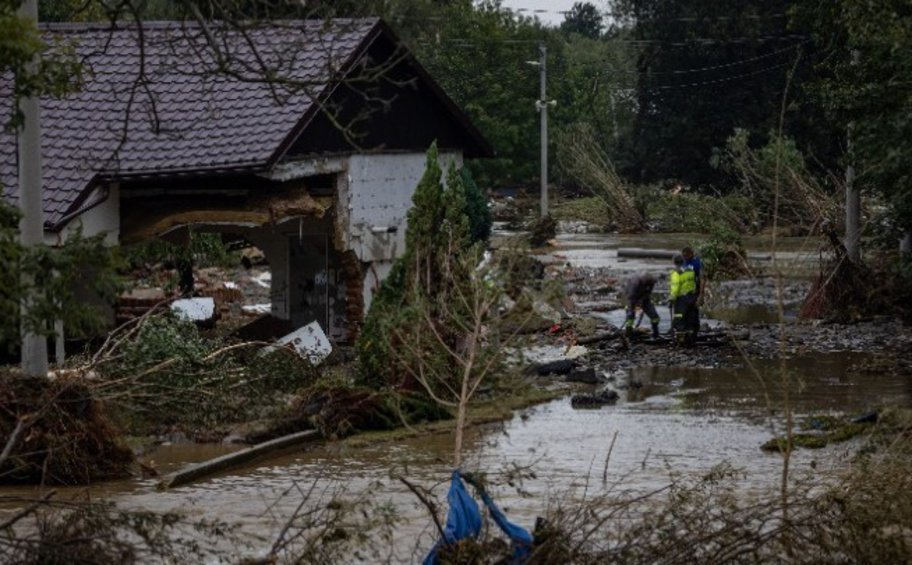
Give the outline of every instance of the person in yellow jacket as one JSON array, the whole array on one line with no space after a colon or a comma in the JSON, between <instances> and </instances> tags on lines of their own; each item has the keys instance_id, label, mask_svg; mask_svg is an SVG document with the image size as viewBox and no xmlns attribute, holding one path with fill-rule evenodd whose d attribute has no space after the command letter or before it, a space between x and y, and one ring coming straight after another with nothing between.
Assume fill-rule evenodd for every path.
<instances>
[{"instance_id":1,"label":"person in yellow jacket","mask_svg":"<svg viewBox=\"0 0 912 565\"><path fill-rule=\"evenodd\" d=\"M687 346L695 345L697 332L699 328L699 321L697 307L698 284L694 270L685 268L685 262L683 256L679 254L673 257L674 268L670 275L669 284L669 305L673 312L672 325L676 341Z\"/></svg>"}]
</instances>

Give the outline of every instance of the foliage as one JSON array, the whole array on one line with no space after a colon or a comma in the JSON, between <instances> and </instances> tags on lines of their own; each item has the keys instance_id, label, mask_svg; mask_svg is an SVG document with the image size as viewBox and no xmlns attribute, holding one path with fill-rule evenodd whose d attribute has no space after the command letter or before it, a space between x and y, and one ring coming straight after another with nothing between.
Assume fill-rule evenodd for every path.
<instances>
[{"instance_id":1,"label":"foliage","mask_svg":"<svg viewBox=\"0 0 912 565\"><path fill-rule=\"evenodd\" d=\"M562 168L580 185L604 201L613 213L612 220L616 222L622 231L635 231L642 227L643 219L636 207L627 185L618 175L611 160L597 142L590 126L581 124L561 136L561 149L558 155Z\"/></svg>"},{"instance_id":2,"label":"foliage","mask_svg":"<svg viewBox=\"0 0 912 565\"><path fill-rule=\"evenodd\" d=\"M556 201L552 207L551 214L557 221L584 221L594 226L602 228L606 226L608 221L612 218L612 210L603 199L595 196L585 196L576 198L569 198Z\"/></svg>"},{"instance_id":3,"label":"foliage","mask_svg":"<svg viewBox=\"0 0 912 565\"><path fill-rule=\"evenodd\" d=\"M452 163L448 169L446 187L440 186L441 174L436 147L432 146L428 152L426 171L415 192L409 213L405 253L394 265L391 274L370 310L357 345L361 362L362 382L372 386L385 385L408 393L419 391L441 407L456 410L455 466L459 465L468 404L483 380L500 366L503 346L497 324L499 317L498 309L504 292L499 270L489 261L483 261L483 247L472 243L463 177Z\"/></svg>"},{"instance_id":4,"label":"foliage","mask_svg":"<svg viewBox=\"0 0 912 565\"><path fill-rule=\"evenodd\" d=\"M555 238L557 231L557 223L549 213L548 215L535 219L528 225L529 237L529 243L533 248L537 248L546 246L550 240Z\"/></svg>"},{"instance_id":5,"label":"foliage","mask_svg":"<svg viewBox=\"0 0 912 565\"><path fill-rule=\"evenodd\" d=\"M734 191L754 204L754 219L764 225L776 223L803 227L809 232L818 231L822 225L834 225L841 220L840 183L836 183L836 191L819 181L807 165L804 157L793 139L770 132L768 143L758 148L752 147L749 142L749 132L738 128L726 142L725 149L716 151L714 157L714 164L734 177L738 183Z\"/></svg>"},{"instance_id":6,"label":"foliage","mask_svg":"<svg viewBox=\"0 0 912 565\"><path fill-rule=\"evenodd\" d=\"M537 145L527 142L531 133L537 131L537 115L535 109L538 82L536 69L525 62L536 57L535 42L545 38L545 31L538 23L503 9L498 1L484 0L476 5L470 2L453 2L436 10L437 25L425 27L421 33L407 39L421 61L441 84L444 89L469 116L494 147L498 157L472 166L483 184L509 185L537 178Z\"/></svg>"},{"instance_id":7,"label":"foliage","mask_svg":"<svg viewBox=\"0 0 912 565\"><path fill-rule=\"evenodd\" d=\"M37 96L47 96L60 97L80 86L82 69L69 46L63 45L49 46L43 42L34 21L17 13L20 2L16 0L1 0L0 5L0 29L4 30L0 38L0 76L15 76L11 92L4 92L3 96L10 96L12 115L0 118L8 129L22 127L23 117L18 107L18 102L21 98Z\"/></svg>"},{"instance_id":8,"label":"foliage","mask_svg":"<svg viewBox=\"0 0 912 565\"><path fill-rule=\"evenodd\" d=\"M486 195L478 186L467 167L463 167L460 171L462 184L465 190L466 206L472 242L486 241L490 235L493 224L493 220Z\"/></svg>"},{"instance_id":9,"label":"foliage","mask_svg":"<svg viewBox=\"0 0 912 565\"><path fill-rule=\"evenodd\" d=\"M395 328L410 324L415 320L416 311L405 299L408 289L417 283L421 276L428 284L436 279L422 264L421 250L429 251L422 257L428 269L432 264L432 253L442 219L442 187L440 183L441 173L435 144L428 150L426 169L413 195L413 204L408 213L405 253L395 261L388 276L382 283L371 304L356 345L364 382L374 387L401 382L404 376L400 368L389 362L395 358L395 352L388 339Z\"/></svg>"},{"instance_id":10,"label":"foliage","mask_svg":"<svg viewBox=\"0 0 912 565\"><path fill-rule=\"evenodd\" d=\"M470 202L463 182L464 176L451 164L447 172L446 190L441 181L442 173L435 144L428 150L426 170L413 195L413 204L408 213L405 253L394 264L389 275L374 298L356 345L364 382L374 386L407 384L407 368L403 365L399 351L402 345L397 336L404 328L419 323L421 297L435 297L451 285L458 285L465 273L455 271L457 258L473 245L470 232Z\"/></svg>"},{"instance_id":11,"label":"foliage","mask_svg":"<svg viewBox=\"0 0 912 565\"><path fill-rule=\"evenodd\" d=\"M632 138L627 141L634 158L623 170L634 182L652 182L675 178L687 185L725 187L729 181L724 172L710 166L712 149L721 146L736 126L755 132L766 132L777 124L788 72L795 62L800 61L791 82L799 88L811 71L805 51L813 51L815 46L801 40L801 28L791 29L788 14L792 2L785 0L718 1L690 0L617 0L616 8L633 26L633 38L644 42L639 55L636 89L638 111ZM805 123L818 113L800 97L789 108L802 110L787 113L787 121L809 146L818 148L818 158L831 155L834 138L828 137L829 145L810 145L818 140L816 130Z\"/></svg>"},{"instance_id":12,"label":"foliage","mask_svg":"<svg viewBox=\"0 0 912 565\"><path fill-rule=\"evenodd\" d=\"M603 19L596 6L589 2L575 2L569 11L565 14L565 18L560 27L561 31L568 34L573 33L592 39L597 39L601 34L603 27Z\"/></svg>"},{"instance_id":13,"label":"foliage","mask_svg":"<svg viewBox=\"0 0 912 565\"><path fill-rule=\"evenodd\" d=\"M746 251L739 233L725 226L716 226L707 240L700 243L699 248L700 256L704 263L704 267L707 278L714 280L721 280L727 278L736 278L750 273Z\"/></svg>"},{"instance_id":14,"label":"foliage","mask_svg":"<svg viewBox=\"0 0 912 565\"><path fill-rule=\"evenodd\" d=\"M907 2L900 0L887 0L875 2L854 2L850 0L840 0L826 3L812 2L796 10L796 20L813 29L816 41L830 49L830 56L819 62L813 88L816 100L851 139L851 146L846 155L847 162L854 164L859 174L857 181L863 188L882 193L895 211L900 228L907 231L912 229L912 178L909 174L907 164L912 154L912 126L908 119L912 102L897 85L909 82L912 72L912 16Z\"/></svg>"},{"instance_id":15,"label":"foliage","mask_svg":"<svg viewBox=\"0 0 912 565\"><path fill-rule=\"evenodd\" d=\"M112 301L120 288L120 280L115 273L119 263L113 251L104 245L102 235L84 239L78 231L70 234L62 245L56 247L42 246L23 248L18 241L18 212L4 202L0 202L0 264L4 265L0 273L0 342L11 346L19 341L20 305L25 296L31 296L31 301L27 317L23 322L29 330L40 335L54 335L53 322L61 320L69 335L80 336L92 335L104 325L102 303Z\"/></svg>"},{"instance_id":16,"label":"foliage","mask_svg":"<svg viewBox=\"0 0 912 565\"><path fill-rule=\"evenodd\" d=\"M112 503L92 500L88 496L68 496L66 500L55 500L47 496L27 506L27 510L14 524L18 525L0 530L0 550L5 562L32 565L118 563L128 565L151 562L182 563L206 561L205 540L211 540L213 547L216 542L237 541L230 537L230 528L221 522L205 521L190 524L182 517L174 513L120 510ZM12 502L25 504L32 501L18 500L14 497Z\"/></svg>"},{"instance_id":17,"label":"foliage","mask_svg":"<svg viewBox=\"0 0 912 565\"><path fill-rule=\"evenodd\" d=\"M315 381L315 372L309 363L290 351L282 349L269 353L262 352L260 347L245 347L202 336L196 326L167 315L153 315L108 337L113 349L99 356L90 364L103 380L94 391L111 409L115 417L132 433L138 435L165 431L171 426L178 426L189 432L205 430L210 434L224 433L226 425L280 415L285 397Z\"/></svg>"}]
</instances>

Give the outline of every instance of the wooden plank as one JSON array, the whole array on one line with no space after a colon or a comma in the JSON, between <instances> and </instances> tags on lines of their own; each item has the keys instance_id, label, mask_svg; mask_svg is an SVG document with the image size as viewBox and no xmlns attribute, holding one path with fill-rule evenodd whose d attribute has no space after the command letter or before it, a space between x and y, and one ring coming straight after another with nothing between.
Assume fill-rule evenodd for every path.
<instances>
[{"instance_id":1,"label":"wooden plank","mask_svg":"<svg viewBox=\"0 0 912 565\"><path fill-rule=\"evenodd\" d=\"M319 439L321 436L317 430L306 430L267 441L236 452L217 457L203 462L191 465L175 473L169 475L159 482L158 489L166 489L181 486L226 470L231 469L280 451Z\"/></svg>"}]
</instances>

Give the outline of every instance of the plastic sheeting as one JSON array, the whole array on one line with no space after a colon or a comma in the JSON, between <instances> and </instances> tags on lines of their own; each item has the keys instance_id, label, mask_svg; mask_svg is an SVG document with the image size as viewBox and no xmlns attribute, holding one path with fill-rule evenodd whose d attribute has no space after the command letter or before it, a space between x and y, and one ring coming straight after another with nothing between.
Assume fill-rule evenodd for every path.
<instances>
[{"instance_id":1,"label":"plastic sheeting","mask_svg":"<svg viewBox=\"0 0 912 565\"><path fill-rule=\"evenodd\" d=\"M482 528L482 517L477 503L466 489L459 471L453 471L450 488L447 496L449 507L447 521L443 530L443 539L439 540L423 561L423 565L437 565L439 561L437 553L440 547L454 544L468 538L477 538ZM533 536L523 528L509 521L503 513L484 491L480 496L498 527L510 538L513 549L511 563L519 565L525 562L531 552Z\"/></svg>"}]
</instances>

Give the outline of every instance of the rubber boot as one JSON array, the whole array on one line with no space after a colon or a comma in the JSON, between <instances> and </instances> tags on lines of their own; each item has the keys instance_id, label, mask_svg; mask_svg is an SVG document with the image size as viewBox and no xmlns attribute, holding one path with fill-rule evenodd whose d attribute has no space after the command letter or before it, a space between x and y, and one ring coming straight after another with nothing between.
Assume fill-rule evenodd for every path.
<instances>
[{"instance_id":1,"label":"rubber boot","mask_svg":"<svg viewBox=\"0 0 912 565\"><path fill-rule=\"evenodd\" d=\"M652 328L652 335L653 339L659 339L660 336L659 331L659 324L657 323L653 323L651 324Z\"/></svg>"}]
</instances>

